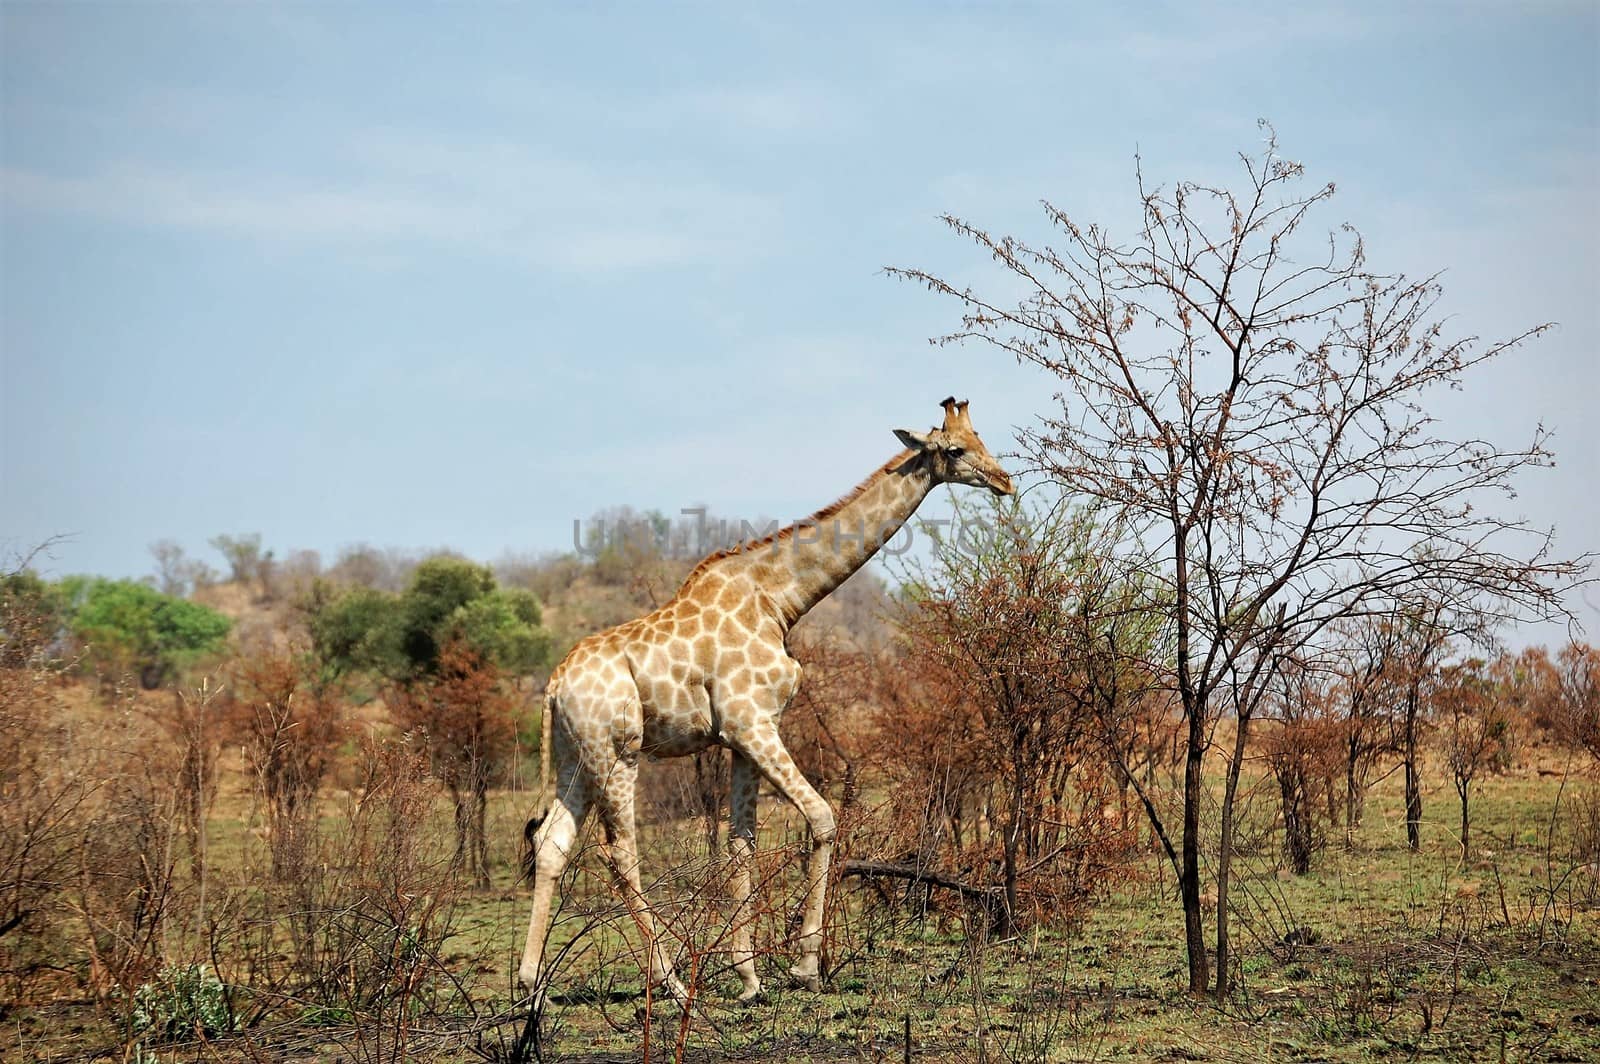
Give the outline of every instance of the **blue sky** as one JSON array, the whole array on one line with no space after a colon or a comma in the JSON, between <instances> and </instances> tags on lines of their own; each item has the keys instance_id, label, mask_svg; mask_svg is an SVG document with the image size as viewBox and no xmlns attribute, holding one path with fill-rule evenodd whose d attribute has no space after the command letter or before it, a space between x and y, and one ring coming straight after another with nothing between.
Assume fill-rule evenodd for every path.
<instances>
[{"instance_id":1,"label":"blue sky","mask_svg":"<svg viewBox=\"0 0 1600 1064\"><path fill-rule=\"evenodd\" d=\"M487 5L7 4L0 6L4 133L0 153L0 545L13 551L65 532L46 569L137 575L151 570L147 544L170 536L201 556L211 535L257 531L273 549L449 545L478 558L565 548L573 520L614 504L792 518L832 500L895 450L890 428L931 424L944 394L964 395L993 448L1050 406L1050 382L984 352L926 345L955 322L956 307L882 275L885 264L922 266L981 283L995 275L936 221L945 210L1019 237L1048 238L1038 200L1130 231L1135 150L1152 180L1236 178L1236 152L1260 150L1259 116L1274 122L1284 152L1341 189L1323 224L1355 223L1378 269L1445 274L1452 329L1495 338L1550 319L1562 327L1439 408L1461 431L1521 443L1539 420L1555 429L1560 468L1526 482L1513 511L1558 527L1564 552L1600 549L1594 400L1598 397L1600 17L1594 3L1249 5Z\"/></svg>"}]
</instances>

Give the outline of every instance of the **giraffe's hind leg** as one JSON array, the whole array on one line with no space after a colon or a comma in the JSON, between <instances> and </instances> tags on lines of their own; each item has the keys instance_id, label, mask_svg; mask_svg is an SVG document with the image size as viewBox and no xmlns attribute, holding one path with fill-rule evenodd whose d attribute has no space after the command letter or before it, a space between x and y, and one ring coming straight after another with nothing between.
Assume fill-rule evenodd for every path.
<instances>
[{"instance_id":1,"label":"giraffe's hind leg","mask_svg":"<svg viewBox=\"0 0 1600 1064\"><path fill-rule=\"evenodd\" d=\"M742 983L739 1001L748 1002L756 999L761 989L752 942L751 867L756 845L758 778L754 764L744 755L736 751L732 754L731 781L731 823L728 842L730 863L730 891L733 904L732 937L734 968Z\"/></svg>"},{"instance_id":2,"label":"giraffe's hind leg","mask_svg":"<svg viewBox=\"0 0 1600 1064\"><path fill-rule=\"evenodd\" d=\"M551 909L555 887L574 854L576 841L592 799L592 785L581 769L569 746L557 739L559 781L553 804L534 833L530 857L533 903L523 954L518 973L518 982L524 991L534 993L543 990L540 985L543 952L551 918Z\"/></svg>"}]
</instances>

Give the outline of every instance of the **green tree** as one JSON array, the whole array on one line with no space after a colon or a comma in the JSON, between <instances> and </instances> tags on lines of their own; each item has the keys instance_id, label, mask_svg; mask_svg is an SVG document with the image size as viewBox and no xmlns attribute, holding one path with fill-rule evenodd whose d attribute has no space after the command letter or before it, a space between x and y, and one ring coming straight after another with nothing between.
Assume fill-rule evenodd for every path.
<instances>
[{"instance_id":1,"label":"green tree","mask_svg":"<svg viewBox=\"0 0 1600 1064\"><path fill-rule=\"evenodd\" d=\"M316 659L326 680L356 671L387 675L398 671L399 656L396 647L398 625L396 595L361 585L340 590L327 581L316 580L302 606Z\"/></svg>"},{"instance_id":2,"label":"green tree","mask_svg":"<svg viewBox=\"0 0 1600 1064\"><path fill-rule=\"evenodd\" d=\"M490 568L459 558L438 555L419 564L408 587L395 604L398 629L394 634L402 668L415 675L436 673L444 645L458 640L502 670L513 674L531 672L547 664L551 648L550 638L541 625L542 617L537 600L527 591L499 589Z\"/></svg>"},{"instance_id":3,"label":"green tree","mask_svg":"<svg viewBox=\"0 0 1600 1064\"><path fill-rule=\"evenodd\" d=\"M324 581L316 584L306 606L315 651L325 670L336 674L353 670L370 671L391 683L385 695L399 725L420 738L429 752L430 769L452 792L458 841L454 865L486 888L489 884L485 822L487 793L514 759L517 733L514 706L502 678L533 672L548 665L554 649L536 598L526 590L498 588L489 568L454 556L434 556L418 565L406 590L398 595L362 587L335 593Z\"/></svg>"},{"instance_id":4,"label":"green tree","mask_svg":"<svg viewBox=\"0 0 1600 1064\"><path fill-rule=\"evenodd\" d=\"M464 605L453 614L448 625L453 636L458 637L505 671L515 674L530 673L549 665L553 642L547 630L542 627L542 610L532 592L520 589L495 589L489 594Z\"/></svg>"},{"instance_id":5,"label":"green tree","mask_svg":"<svg viewBox=\"0 0 1600 1064\"><path fill-rule=\"evenodd\" d=\"M421 563L414 572L409 587L398 597L399 647L405 667L417 672L431 672L437 669L441 647L459 630L468 609L495 593L495 581L489 569L466 560L447 556L436 556Z\"/></svg>"},{"instance_id":6,"label":"green tree","mask_svg":"<svg viewBox=\"0 0 1600 1064\"><path fill-rule=\"evenodd\" d=\"M326 671L338 674L360 669L403 684L436 673L443 646L458 641L508 675L530 674L548 666L554 646L549 632L542 626L542 611L536 598L527 590L498 588L489 568L458 557L436 556L418 565L406 590L398 595L368 588L352 588L339 593L323 581L317 583L304 607L315 650Z\"/></svg>"},{"instance_id":7,"label":"green tree","mask_svg":"<svg viewBox=\"0 0 1600 1064\"><path fill-rule=\"evenodd\" d=\"M104 670L137 672L144 687L150 690L175 678L179 670L206 655L222 651L231 623L227 617L203 605L168 596L136 581L72 576L60 584L71 633L83 644L88 658Z\"/></svg>"}]
</instances>

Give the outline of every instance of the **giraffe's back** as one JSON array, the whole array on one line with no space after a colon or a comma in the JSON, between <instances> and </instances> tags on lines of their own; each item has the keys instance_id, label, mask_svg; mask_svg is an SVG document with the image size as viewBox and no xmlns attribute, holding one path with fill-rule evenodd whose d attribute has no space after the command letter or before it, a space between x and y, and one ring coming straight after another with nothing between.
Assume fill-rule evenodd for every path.
<instances>
[{"instance_id":1,"label":"giraffe's back","mask_svg":"<svg viewBox=\"0 0 1600 1064\"><path fill-rule=\"evenodd\" d=\"M553 672L549 688L559 715L564 713L576 724L581 718L609 728L619 748L634 743L645 753L659 757L690 755L726 739L721 713L725 705L768 682L785 659L782 628L754 582L737 572L727 575L713 571L694 575L671 601L647 615L582 639Z\"/></svg>"}]
</instances>

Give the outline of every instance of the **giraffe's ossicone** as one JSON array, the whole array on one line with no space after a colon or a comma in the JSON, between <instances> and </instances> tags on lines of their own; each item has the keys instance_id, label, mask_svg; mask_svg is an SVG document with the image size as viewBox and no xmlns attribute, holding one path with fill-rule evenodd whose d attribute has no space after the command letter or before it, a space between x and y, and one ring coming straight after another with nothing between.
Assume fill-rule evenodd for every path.
<instances>
[{"instance_id":1,"label":"giraffe's ossicone","mask_svg":"<svg viewBox=\"0 0 1600 1064\"><path fill-rule=\"evenodd\" d=\"M686 994L657 935L641 884L635 826L635 789L640 755L685 756L719 744L732 750L730 857L733 963L743 985L741 1001L760 992L748 914L758 781L763 777L804 815L813 843L807 863L805 907L791 974L801 985L819 990L821 932L835 824L832 808L803 777L779 737L779 721L800 683L802 668L786 651L786 634L807 611L871 558L940 482L973 485L1007 496L1015 489L972 427L965 402L945 399L943 426L924 433L895 430L904 448L837 503L770 536L710 555L693 570L672 600L646 616L581 640L555 669L546 688L555 789L550 807L526 832L534 902L518 978L525 990L541 994L542 960L555 886L570 860L586 813L597 807L605 833L604 853L648 947L649 979L680 999Z\"/></svg>"}]
</instances>

